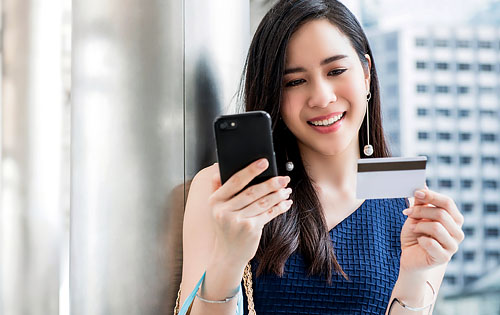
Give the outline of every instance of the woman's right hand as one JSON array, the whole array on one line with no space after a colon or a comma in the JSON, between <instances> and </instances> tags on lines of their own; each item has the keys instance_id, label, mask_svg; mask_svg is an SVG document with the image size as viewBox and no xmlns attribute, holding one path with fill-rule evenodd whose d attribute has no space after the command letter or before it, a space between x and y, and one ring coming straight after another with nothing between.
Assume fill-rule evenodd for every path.
<instances>
[{"instance_id":1,"label":"woman's right hand","mask_svg":"<svg viewBox=\"0 0 500 315\"><path fill-rule=\"evenodd\" d=\"M266 181L249 187L242 191L241 190L268 167L270 163L265 159L261 159L254 162L231 177L222 186L218 171L213 180L213 193L209 196L208 205L212 212L213 223L215 235L215 244L213 254L214 259L224 259L237 265L244 266L252 259L258 248L264 225L279 215L287 211L292 206L292 200L288 200L292 190L286 187L290 180L289 176L276 176Z\"/></svg>"}]
</instances>

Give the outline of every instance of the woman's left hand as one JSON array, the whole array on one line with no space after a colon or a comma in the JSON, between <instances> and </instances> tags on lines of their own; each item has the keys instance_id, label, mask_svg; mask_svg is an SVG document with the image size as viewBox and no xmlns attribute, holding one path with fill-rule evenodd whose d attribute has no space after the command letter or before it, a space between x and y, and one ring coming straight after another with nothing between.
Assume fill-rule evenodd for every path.
<instances>
[{"instance_id":1,"label":"woman's left hand","mask_svg":"<svg viewBox=\"0 0 500 315\"><path fill-rule=\"evenodd\" d=\"M415 204L402 212L408 216L401 232L401 245L402 251L400 265L402 270L410 272L417 272L424 271L436 266L446 264L457 251L459 244L464 240L464 234L461 228L463 224L464 219L453 200L449 197L427 189L422 189L415 193Z\"/></svg>"}]
</instances>

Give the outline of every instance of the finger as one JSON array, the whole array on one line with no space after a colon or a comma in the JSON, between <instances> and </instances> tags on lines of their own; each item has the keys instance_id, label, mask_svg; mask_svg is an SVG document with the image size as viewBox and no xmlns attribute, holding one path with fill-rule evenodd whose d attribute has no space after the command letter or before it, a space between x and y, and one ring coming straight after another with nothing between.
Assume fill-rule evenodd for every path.
<instances>
[{"instance_id":1,"label":"finger","mask_svg":"<svg viewBox=\"0 0 500 315\"><path fill-rule=\"evenodd\" d=\"M411 218L418 220L423 219L430 221L439 221L452 237L461 242L464 238L464 234L462 230L453 219L449 213L445 209L434 207L419 206L415 206L404 210L403 213L407 215Z\"/></svg>"},{"instance_id":2,"label":"finger","mask_svg":"<svg viewBox=\"0 0 500 315\"><path fill-rule=\"evenodd\" d=\"M423 234L432 238L438 242L441 246L452 253L455 253L458 249L457 241L448 233L441 223L437 222L428 222L420 221L411 227L414 233L418 233Z\"/></svg>"},{"instance_id":3,"label":"finger","mask_svg":"<svg viewBox=\"0 0 500 315\"><path fill-rule=\"evenodd\" d=\"M426 236L421 236L417 238L418 244L426 251L431 258L432 261L429 262L429 264L436 263L443 263L449 261L452 255L448 252L434 239L430 237Z\"/></svg>"},{"instance_id":4,"label":"finger","mask_svg":"<svg viewBox=\"0 0 500 315\"><path fill-rule=\"evenodd\" d=\"M422 189L415 192L415 206L422 205L430 204L440 208L442 208L449 212L454 221L461 227L463 224L463 216L458 209L455 203L451 198L447 196L433 191L428 189Z\"/></svg>"},{"instance_id":5,"label":"finger","mask_svg":"<svg viewBox=\"0 0 500 315\"><path fill-rule=\"evenodd\" d=\"M278 176L270 179L262 183L250 186L229 201L228 207L234 210L240 210L252 204L256 201L261 199L266 196L282 189L290 182L290 177L286 176ZM279 201L277 201L272 204L267 204L264 210L268 209ZM268 202L267 198L261 202Z\"/></svg>"},{"instance_id":6,"label":"finger","mask_svg":"<svg viewBox=\"0 0 500 315\"><path fill-rule=\"evenodd\" d=\"M263 227L263 226L276 217L287 211L292 207L293 201L289 199L281 202L268 210L252 218L251 219L255 220L258 225Z\"/></svg>"},{"instance_id":7,"label":"finger","mask_svg":"<svg viewBox=\"0 0 500 315\"><path fill-rule=\"evenodd\" d=\"M281 202L288 199L292 191L292 188L282 188L275 192L261 198L257 200L251 204L247 207L241 210L241 215L246 218L256 216L262 213L267 211L277 205Z\"/></svg>"},{"instance_id":8,"label":"finger","mask_svg":"<svg viewBox=\"0 0 500 315\"><path fill-rule=\"evenodd\" d=\"M252 163L246 167L232 175L215 193L215 198L222 200L227 200L231 198L249 184L253 178L265 171L269 167L269 162L264 158L256 161Z\"/></svg>"}]
</instances>

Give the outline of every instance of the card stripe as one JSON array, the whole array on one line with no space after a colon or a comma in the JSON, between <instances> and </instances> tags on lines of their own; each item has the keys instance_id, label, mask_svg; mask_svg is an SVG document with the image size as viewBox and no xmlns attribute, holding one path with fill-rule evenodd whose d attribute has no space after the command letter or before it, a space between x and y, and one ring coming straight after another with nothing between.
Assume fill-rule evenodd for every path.
<instances>
[{"instance_id":1,"label":"card stripe","mask_svg":"<svg viewBox=\"0 0 500 315\"><path fill-rule=\"evenodd\" d=\"M371 163L358 163L358 172L367 172L388 171L400 171L413 170L426 169L426 161L424 160L422 161L405 161L393 162Z\"/></svg>"}]
</instances>

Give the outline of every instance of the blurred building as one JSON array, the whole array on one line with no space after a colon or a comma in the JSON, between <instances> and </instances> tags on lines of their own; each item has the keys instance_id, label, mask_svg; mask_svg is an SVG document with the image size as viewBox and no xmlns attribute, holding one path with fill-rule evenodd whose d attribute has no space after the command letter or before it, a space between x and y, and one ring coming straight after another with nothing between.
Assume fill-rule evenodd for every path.
<instances>
[{"instance_id":1,"label":"blurred building","mask_svg":"<svg viewBox=\"0 0 500 315\"><path fill-rule=\"evenodd\" d=\"M409 156L424 155L428 157L427 175L429 188L447 194L454 199L465 217L464 230L466 237L458 253L452 258L443 282L443 292L456 292L470 284L499 264L500 258L500 67L500 31L498 27L473 24L465 24L461 26L437 26L429 27L404 25L394 29L378 30L372 29L369 34L381 83L384 124L394 156Z\"/></svg>"}]
</instances>

